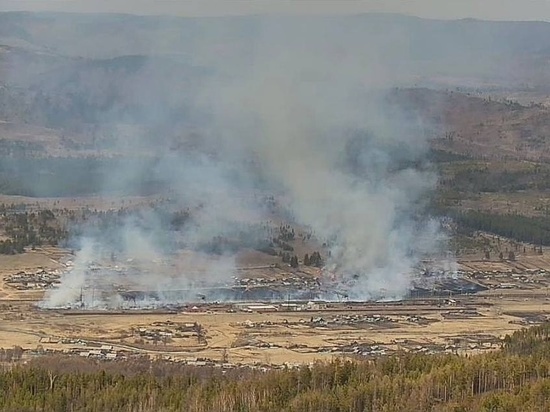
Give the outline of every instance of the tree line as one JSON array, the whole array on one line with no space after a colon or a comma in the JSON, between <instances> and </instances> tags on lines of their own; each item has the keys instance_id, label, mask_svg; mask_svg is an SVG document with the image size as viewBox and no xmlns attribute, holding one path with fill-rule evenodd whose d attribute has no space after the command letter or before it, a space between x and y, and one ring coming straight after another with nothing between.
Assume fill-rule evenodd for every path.
<instances>
[{"instance_id":1,"label":"tree line","mask_svg":"<svg viewBox=\"0 0 550 412\"><path fill-rule=\"evenodd\" d=\"M56 245L67 238L69 232L57 221L57 217L52 210L42 210L41 211L28 213L29 212L13 213L3 212L0 218L1 225L7 238L0 241L0 254L10 254L23 253L26 247L35 247L45 245Z\"/></svg>"},{"instance_id":2,"label":"tree line","mask_svg":"<svg viewBox=\"0 0 550 412\"><path fill-rule=\"evenodd\" d=\"M519 241L532 243L538 245L550 245L550 218L546 217L533 217L515 214L497 214L474 210L469 210L464 212L450 211L447 213L457 223L462 226L470 229L488 232L505 237L515 239Z\"/></svg>"},{"instance_id":3,"label":"tree line","mask_svg":"<svg viewBox=\"0 0 550 412\"><path fill-rule=\"evenodd\" d=\"M311 366L264 372L236 369L224 375L219 371L198 369L155 361L137 371L120 363L106 365L96 364L89 370L83 367L80 359L74 359L75 365L54 361L48 367L32 362L26 365L7 368L0 372L0 409L4 411L177 411L203 412L210 411L322 412L357 411L504 411L550 411L550 325L545 324L517 332L505 339L502 350L473 356L412 354L408 353L368 360L347 360L336 358L330 362L318 362Z\"/></svg>"},{"instance_id":4,"label":"tree line","mask_svg":"<svg viewBox=\"0 0 550 412\"><path fill-rule=\"evenodd\" d=\"M486 166L482 167L473 166L454 172L452 178L443 179L439 182L444 186L456 191L469 193L490 192L514 192L522 190L544 190L549 188L550 182L550 171L545 167L536 165L526 170L497 170L493 167Z\"/></svg>"}]
</instances>

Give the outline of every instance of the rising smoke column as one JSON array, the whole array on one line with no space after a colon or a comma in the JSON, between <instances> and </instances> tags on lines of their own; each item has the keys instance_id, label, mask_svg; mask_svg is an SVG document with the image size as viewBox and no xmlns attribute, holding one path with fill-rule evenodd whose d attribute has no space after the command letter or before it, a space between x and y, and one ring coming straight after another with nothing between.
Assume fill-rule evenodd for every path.
<instances>
[{"instance_id":1,"label":"rising smoke column","mask_svg":"<svg viewBox=\"0 0 550 412\"><path fill-rule=\"evenodd\" d=\"M400 63L399 71L406 71L405 62L386 58L389 51L375 39L358 38L352 30L342 30L346 20L303 18L258 18L255 31L240 40L251 49L244 56L221 58L215 54L219 48L204 44L209 37L208 29L196 38L195 55L190 59L211 64L210 73L196 81L194 95L180 95L181 87L170 93L170 84L179 85L182 79L159 67L165 60L152 57L125 86L141 103L145 128L128 143L118 136L115 146L119 152L130 154L136 145L156 159L155 174L181 207L200 206L193 225L181 233L181 240L191 249L214 236L230 232L235 223L250 218L261 219L263 209L242 194L255 189L265 191L277 189L284 194L296 223L311 227L319 237L329 245L331 253L327 268L341 277L355 281L352 298L401 297L409 290L411 269L425 254L434 252L442 245L438 222L422 215L423 202L436 183L436 176L422 163L429 145L415 121L386 102L385 92L395 84L394 68L386 62ZM158 226L153 232L130 219L121 227L118 247L125 255L143 257L142 250L162 256L165 252L156 245L172 241L172 235L152 213L146 226ZM155 284L167 288L194 287L192 276L184 270L176 281L167 279L159 271L137 280L145 288ZM200 145L207 149L195 151L169 149L167 135L186 134L191 126L200 137ZM130 182L149 173L147 164L133 163L114 171L105 187L109 188L111 182ZM62 304L60 296L70 296L69 302L74 302L75 291L87 282L81 275L69 281L64 279L59 291L48 296L46 304L52 306ZM216 282L231 279L235 264L229 255L222 265L214 261L209 278ZM167 94L172 110L159 110L157 85ZM253 171L246 166L250 161L257 165L262 176L260 188ZM174 116L174 108L186 107L185 122ZM84 247L75 260L94 260ZM235 22L221 19L217 27L221 31L225 23L233 27ZM111 122L117 113L108 113L104 116ZM153 76L156 82L145 81Z\"/></svg>"},{"instance_id":2,"label":"rising smoke column","mask_svg":"<svg viewBox=\"0 0 550 412\"><path fill-rule=\"evenodd\" d=\"M97 245L90 239L83 238L81 241L80 249L74 261L70 272L63 274L60 280L61 286L55 289L51 289L46 292L43 302L41 302L41 306L46 307L61 307L70 304L75 304L81 300L82 292L86 284L86 273L90 264L93 260L97 253L96 249Z\"/></svg>"},{"instance_id":3,"label":"rising smoke column","mask_svg":"<svg viewBox=\"0 0 550 412\"><path fill-rule=\"evenodd\" d=\"M272 24L268 21L257 40L252 68L243 75L213 85L203 97L208 107L215 107L213 120L224 135L228 146L236 142L256 157L271 180L285 188L293 212L298 223L307 225L330 244L331 252L328 267L343 276L356 278L352 298L401 297L409 290L411 269L423 255L437 250L443 239L437 222L420 215L422 203L437 180L428 168L417 167L429 149L422 130L412 128L405 115L384 101L385 91L392 83L380 70L378 55L385 52L371 45L365 50L360 40L339 36L337 27L305 22L301 27Z\"/></svg>"}]
</instances>

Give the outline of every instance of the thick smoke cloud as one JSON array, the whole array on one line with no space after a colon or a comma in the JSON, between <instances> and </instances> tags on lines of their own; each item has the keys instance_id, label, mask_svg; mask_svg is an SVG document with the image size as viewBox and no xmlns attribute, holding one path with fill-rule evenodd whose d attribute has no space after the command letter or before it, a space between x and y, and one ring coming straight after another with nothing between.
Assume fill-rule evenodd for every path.
<instances>
[{"instance_id":1,"label":"thick smoke cloud","mask_svg":"<svg viewBox=\"0 0 550 412\"><path fill-rule=\"evenodd\" d=\"M166 276L162 262L170 249L166 245L178 243L189 249L197 249L214 237L237 232L266 218L266 211L258 199L273 192L283 200L296 224L310 227L331 252L325 269L327 277L353 284L352 298L363 299L403 297L410 287L410 274L422 257L438 252L443 239L438 223L424 215L425 202L437 179L424 160L428 147L422 125L386 102L386 92L400 80L395 75L406 71L406 67L395 67L384 62L397 60L380 40L355 37L348 30L341 36L338 23L306 18L289 22L272 19L260 19L251 49L237 59L219 58L217 48L204 46L199 39L193 61L209 62L209 73L198 77L190 92L182 93L181 83L194 83L162 68L165 60L151 57L135 76L131 89L143 113L139 130L129 140L118 138L117 151L128 154L145 153L153 162L121 164L104 184L105 191L115 182L133 182L135 176L151 174L166 187L174 209L193 209L192 223L179 232L170 231L154 210L127 221L117 229L116 247L128 260L150 265L145 275L136 275L131 280L138 288L193 289L204 283L230 282L235 272L234 254L226 253L220 257L202 256L199 275L191 269L194 263L183 263L174 276ZM86 239L76 257L74 269L64 278L61 287L46 296L45 306L75 303L94 274L85 270L88 263L101 260L109 245L99 245L93 234L83 234ZM112 112L104 114L111 128L124 122ZM173 141L182 141L182 148L174 148ZM159 105L158 88L165 92ZM198 137L190 143L191 130ZM156 81L142 82L152 76Z\"/></svg>"},{"instance_id":2,"label":"thick smoke cloud","mask_svg":"<svg viewBox=\"0 0 550 412\"><path fill-rule=\"evenodd\" d=\"M341 38L331 27L315 24L305 24L297 30L267 23L256 43L256 50L251 69L227 82L216 83L204 97L209 107L214 107L213 122L225 135L226 143L238 142L258 158L268 176L285 189L297 221L313 228L332 247L328 268L337 273L356 277L355 297L402 296L410 287L408 273L422 255L436 250L442 239L437 222L419 218L423 199L434 186L436 179L429 169L417 167L428 147L422 130L385 102L384 90L392 84L391 71L382 70L378 57L384 53L366 39Z\"/></svg>"}]
</instances>

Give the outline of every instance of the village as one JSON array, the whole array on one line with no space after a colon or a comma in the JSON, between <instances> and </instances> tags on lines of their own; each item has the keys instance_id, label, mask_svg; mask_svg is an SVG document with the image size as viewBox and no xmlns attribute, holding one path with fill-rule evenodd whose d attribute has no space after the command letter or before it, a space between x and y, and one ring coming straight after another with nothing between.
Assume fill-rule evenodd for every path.
<instances>
[{"instance_id":1,"label":"village","mask_svg":"<svg viewBox=\"0 0 550 412\"><path fill-rule=\"evenodd\" d=\"M453 272L419 270L413 277L410 295L400 300L354 300L334 278L323 278L323 271L310 267L293 268L279 264L242 266L224 283L217 285L207 284L195 289L151 290L133 290L128 281L139 274L131 262L92 262L88 269L95 281L74 293L83 302L69 307L47 308L40 305L44 295L59 287L59 280L74 270L72 256L53 252L63 260L36 260L36 265L6 266L3 271L0 302L3 308L0 343L5 353L12 353L14 347L20 348L22 359L37 356L64 356L88 358L108 362L137 358L144 358L226 369L245 366L258 369L288 367L336 357L357 358L374 358L400 352L465 354L491 351L501 347L503 335L525 327L546 322L550 313L550 279L545 254L531 261L520 256L514 261L491 262L483 259L460 260ZM99 304L104 297L118 303L113 306ZM119 294L122 299L113 300L109 293Z\"/></svg>"},{"instance_id":2,"label":"village","mask_svg":"<svg viewBox=\"0 0 550 412\"><path fill-rule=\"evenodd\" d=\"M45 269L41 269L36 272L30 273L22 271L4 277L4 281L7 286L19 290L41 290L54 287L59 284L61 275L59 271L46 271Z\"/></svg>"}]
</instances>

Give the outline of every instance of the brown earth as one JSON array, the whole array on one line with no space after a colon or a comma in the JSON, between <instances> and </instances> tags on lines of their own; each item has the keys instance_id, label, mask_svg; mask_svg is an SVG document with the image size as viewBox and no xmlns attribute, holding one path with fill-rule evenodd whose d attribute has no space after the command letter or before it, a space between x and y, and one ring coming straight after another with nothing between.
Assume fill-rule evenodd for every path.
<instances>
[{"instance_id":1,"label":"brown earth","mask_svg":"<svg viewBox=\"0 0 550 412\"><path fill-rule=\"evenodd\" d=\"M550 139L544 138L550 134L550 108L541 105L523 106L515 103L492 100L491 96L480 96L468 93L414 88L397 90L391 97L392 101L419 115L431 131L432 147L478 159L502 160L507 159L546 161L550 160Z\"/></svg>"},{"instance_id":2,"label":"brown earth","mask_svg":"<svg viewBox=\"0 0 550 412\"><path fill-rule=\"evenodd\" d=\"M175 360L193 360L200 358L249 364L258 363L308 363L318 359L329 359L335 356L352 355L344 348L358 346L379 347L386 353L396 350L470 352L495 349L503 336L528 325L521 316L531 317L535 314L546 316L550 314L549 283L536 283L525 289L519 282L517 288L504 290L496 288L500 282L511 282L517 280L509 275L495 274L485 281L493 289L471 296L452 296L457 301L452 304L443 299L403 301L399 304L374 303L351 306L347 303L336 303L324 309L265 313L236 311L228 314L229 306L215 306L201 305L198 309L174 313L136 312L69 312L37 309L35 305L43 293L38 291L12 291L4 286L0 289L0 347L8 348L16 345L28 349L36 349L38 345L48 350L81 352L92 349L94 344L113 345L113 350L152 356L160 355ZM52 248L46 248L22 255L0 257L2 275L21 270L34 270L40 268L56 269L62 267L63 250ZM141 328L152 328L155 323L168 321L178 324L197 323L204 329L207 344L201 343L192 335L164 343L143 341L131 331ZM518 256L518 262L491 262L467 258L458 261L463 270L496 271L520 270L520 265L550 269L550 256ZM327 324L310 322L317 318L329 320L342 315L374 316L387 317L387 321L352 324ZM80 339L88 344L60 343L60 338ZM532 273L527 275L538 281L546 276ZM420 317L422 321L415 322L410 316ZM47 343L50 338L56 343Z\"/></svg>"}]
</instances>

